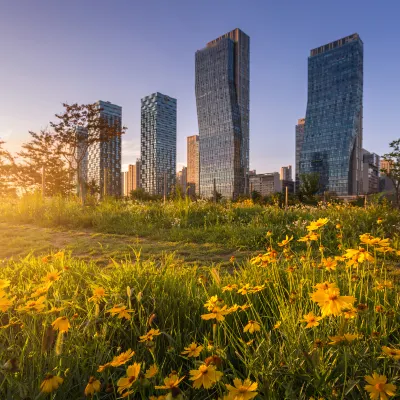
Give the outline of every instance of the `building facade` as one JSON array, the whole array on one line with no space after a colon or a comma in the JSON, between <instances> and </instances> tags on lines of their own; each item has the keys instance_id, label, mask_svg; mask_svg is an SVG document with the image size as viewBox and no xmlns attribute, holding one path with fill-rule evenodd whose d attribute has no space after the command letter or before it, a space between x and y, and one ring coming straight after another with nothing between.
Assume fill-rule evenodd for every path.
<instances>
[{"instance_id":1,"label":"building facade","mask_svg":"<svg viewBox=\"0 0 400 400\"><path fill-rule=\"evenodd\" d=\"M249 146L249 118L250 38L238 28L208 43L205 48L196 52L195 61L195 86L199 133L200 169L200 195L209 199L213 194L214 180L222 196L229 198L236 198L240 195L248 192Z\"/></svg>"},{"instance_id":2,"label":"building facade","mask_svg":"<svg viewBox=\"0 0 400 400\"><path fill-rule=\"evenodd\" d=\"M199 135L194 135L187 137L187 175L188 195L198 195L200 194L199 190L200 172L199 142Z\"/></svg>"},{"instance_id":3,"label":"building facade","mask_svg":"<svg viewBox=\"0 0 400 400\"><path fill-rule=\"evenodd\" d=\"M141 187L148 193L154 195L164 195L164 179L165 177L167 194L169 194L175 185L176 179L176 142L177 120L177 100L173 98L157 92L145 97L141 101Z\"/></svg>"},{"instance_id":4,"label":"building facade","mask_svg":"<svg viewBox=\"0 0 400 400\"><path fill-rule=\"evenodd\" d=\"M300 166L299 168L300 162L301 151L302 147L304 138L304 134L305 118L300 118L302 119L298 119L298 123L295 127L295 191L299 191L300 181Z\"/></svg>"},{"instance_id":5,"label":"building facade","mask_svg":"<svg viewBox=\"0 0 400 400\"><path fill-rule=\"evenodd\" d=\"M94 143L89 146L87 156L87 181L89 184L94 183L99 187L101 197L108 196L122 196L121 185L122 180L121 175L121 136L117 135L108 141ZM101 117L105 119L109 125L113 125L120 130L122 126L122 107L105 101L98 101L97 105L101 111L100 112Z\"/></svg>"},{"instance_id":6,"label":"building facade","mask_svg":"<svg viewBox=\"0 0 400 400\"><path fill-rule=\"evenodd\" d=\"M256 174L249 175L249 179L250 189L251 193L255 191L259 193L263 196L268 196L278 192L282 192L282 183L280 179L280 175L277 171L272 173Z\"/></svg>"},{"instance_id":7,"label":"building facade","mask_svg":"<svg viewBox=\"0 0 400 400\"><path fill-rule=\"evenodd\" d=\"M186 194L187 192L187 167L182 167L182 170L179 171L176 176L176 183L178 187L179 187L183 194Z\"/></svg>"},{"instance_id":8,"label":"building facade","mask_svg":"<svg viewBox=\"0 0 400 400\"><path fill-rule=\"evenodd\" d=\"M123 195L129 197L132 191L137 189L141 187L140 181L141 163L139 158L134 165L128 165L128 170L127 172L123 172Z\"/></svg>"},{"instance_id":9,"label":"building facade","mask_svg":"<svg viewBox=\"0 0 400 400\"><path fill-rule=\"evenodd\" d=\"M292 166L290 165L286 166L281 167L280 172L280 179L286 181L292 181Z\"/></svg>"},{"instance_id":10,"label":"building facade","mask_svg":"<svg viewBox=\"0 0 400 400\"><path fill-rule=\"evenodd\" d=\"M326 191L334 192L339 195L356 195L362 193L362 142L363 128L362 124L363 110L363 43L357 33L312 50L308 59L308 98L304 132L304 139L302 143L299 169L301 174L319 173L321 192Z\"/></svg>"},{"instance_id":11,"label":"building facade","mask_svg":"<svg viewBox=\"0 0 400 400\"><path fill-rule=\"evenodd\" d=\"M378 193L380 191L379 187L380 173L380 158L376 153L371 153L363 149L363 193L366 194Z\"/></svg>"}]
</instances>

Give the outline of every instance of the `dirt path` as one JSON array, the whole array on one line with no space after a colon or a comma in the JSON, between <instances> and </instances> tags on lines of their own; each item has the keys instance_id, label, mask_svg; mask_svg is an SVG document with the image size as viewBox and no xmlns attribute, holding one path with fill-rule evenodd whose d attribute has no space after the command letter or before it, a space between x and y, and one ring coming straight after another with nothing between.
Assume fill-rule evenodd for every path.
<instances>
[{"instance_id":1,"label":"dirt path","mask_svg":"<svg viewBox=\"0 0 400 400\"><path fill-rule=\"evenodd\" d=\"M133 259L138 255L143 258L156 258L163 257L174 251L178 258L190 263L229 263L230 256L234 255L238 261L249 257L252 253L244 251L237 251L212 244L181 243L164 241L160 242L144 238L124 235L96 233L89 230L61 230L50 228L45 228L32 225L19 225L0 223L0 259L24 257L29 254L42 255L47 254L51 251L57 251L63 249L71 252L73 256L85 259L94 259L100 262L108 263L110 258L119 259L124 258L129 254Z\"/></svg>"}]
</instances>

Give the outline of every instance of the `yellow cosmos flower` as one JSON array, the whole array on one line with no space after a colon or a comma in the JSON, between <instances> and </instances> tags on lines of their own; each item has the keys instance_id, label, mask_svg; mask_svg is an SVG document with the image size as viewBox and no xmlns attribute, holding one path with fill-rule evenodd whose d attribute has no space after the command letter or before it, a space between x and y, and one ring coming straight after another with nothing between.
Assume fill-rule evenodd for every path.
<instances>
[{"instance_id":1,"label":"yellow cosmos flower","mask_svg":"<svg viewBox=\"0 0 400 400\"><path fill-rule=\"evenodd\" d=\"M321 317L315 316L313 312L311 312L303 316L303 320L302 318L301 322L306 322L307 324L305 328L311 328L319 325L319 321L323 318Z\"/></svg>"},{"instance_id":2,"label":"yellow cosmos flower","mask_svg":"<svg viewBox=\"0 0 400 400\"><path fill-rule=\"evenodd\" d=\"M382 291L385 289L393 289L394 287L393 282L391 281L385 280L381 282L377 281L376 283L375 290Z\"/></svg>"},{"instance_id":3,"label":"yellow cosmos flower","mask_svg":"<svg viewBox=\"0 0 400 400\"><path fill-rule=\"evenodd\" d=\"M142 342L146 342L153 341L154 337L159 335L161 334L159 330L160 329L152 329L144 335L139 337L140 340L138 341Z\"/></svg>"},{"instance_id":4,"label":"yellow cosmos flower","mask_svg":"<svg viewBox=\"0 0 400 400\"><path fill-rule=\"evenodd\" d=\"M22 306L18 308L18 311L33 312L41 312L45 308L45 304L44 304L46 300L45 296L42 296L35 300L36 301L32 300L27 302L25 306Z\"/></svg>"},{"instance_id":5,"label":"yellow cosmos flower","mask_svg":"<svg viewBox=\"0 0 400 400\"><path fill-rule=\"evenodd\" d=\"M236 292L239 294L245 295L251 291L251 285L249 284L245 284L247 285L241 286L243 287Z\"/></svg>"},{"instance_id":6,"label":"yellow cosmos flower","mask_svg":"<svg viewBox=\"0 0 400 400\"><path fill-rule=\"evenodd\" d=\"M12 305L13 303L13 299L9 299L4 291L0 289L0 309L2 312L6 312Z\"/></svg>"},{"instance_id":7,"label":"yellow cosmos flower","mask_svg":"<svg viewBox=\"0 0 400 400\"><path fill-rule=\"evenodd\" d=\"M56 319L51 325L52 325L54 330L59 330L60 333L64 332L68 332L68 331L70 327L70 323L67 317L63 316Z\"/></svg>"},{"instance_id":8,"label":"yellow cosmos flower","mask_svg":"<svg viewBox=\"0 0 400 400\"><path fill-rule=\"evenodd\" d=\"M317 230L329 222L329 219L327 218L321 218L316 221L312 221L307 227L307 230L312 231Z\"/></svg>"},{"instance_id":9,"label":"yellow cosmos flower","mask_svg":"<svg viewBox=\"0 0 400 400\"><path fill-rule=\"evenodd\" d=\"M329 271L336 270L337 262L336 260L330 257L327 257L329 258L323 260L322 263L326 270Z\"/></svg>"},{"instance_id":10,"label":"yellow cosmos flower","mask_svg":"<svg viewBox=\"0 0 400 400\"><path fill-rule=\"evenodd\" d=\"M230 310L228 310L226 305L221 308L219 307L214 307L209 314L205 314L201 315L201 318L205 320L215 319L220 322L224 320L225 320L225 315L229 314L230 312Z\"/></svg>"},{"instance_id":11,"label":"yellow cosmos flower","mask_svg":"<svg viewBox=\"0 0 400 400\"><path fill-rule=\"evenodd\" d=\"M189 357L198 357L203 349L204 347L200 345L199 346L194 342L193 342L187 347L185 347L183 352L180 353Z\"/></svg>"},{"instance_id":12,"label":"yellow cosmos flower","mask_svg":"<svg viewBox=\"0 0 400 400\"><path fill-rule=\"evenodd\" d=\"M128 350L124 352L119 354L119 355L114 357L113 359L109 364L110 366L117 367L123 365L133 357L135 353L133 350L129 349Z\"/></svg>"},{"instance_id":13,"label":"yellow cosmos flower","mask_svg":"<svg viewBox=\"0 0 400 400\"><path fill-rule=\"evenodd\" d=\"M350 259L355 262L361 263L365 261L374 261L374 257L364 248L363 247L359 247L359 249L348 249L346 250L346 254L343 256L347 259Z\"/></svg>"},{"instance_id":14,"label":"yellow cosmos flower","mask_svg":"<svg viewBox=\"0 0 400 400\"><path fill-rule=\"evenodd\" d=\"M34 298L39 297L45 295L48 291L51 285L49 284L46 285L37 287L31 295L30 298Z\"/></svg>"},{"instance_id":15,"label":"yellow cosmos flower","mask_svg":"<svg viewBox=\"0 0 400 400\"><path fill-rule=\"evenodd\" d=\"M146 370L145 374L145 378L149 379L154 377L158 372L158 368L156 364L154 364L150 366L149 369Z\"/></svg>"},{"instance_id":16,"label":"yellow cosmos flower","mask_svg":"<svg viewBox=\"0 0 400 400\"><path fill-rule=\"evenodd\" d=\"M249 292L252 293L256 293L261 291L265 289L265 285L257 285L253 287L252 287Z\"/></svg>"},{"instance_id":17,"label":"yellow cosmos flower","mask_svg":"<svg viewBox=\"0 0 400 400\"><path fill-rule=\"evenodd\" d=\"M223 373L216 370L216 368L212 365L207 365L203 364L196 370L191 370L190 372L191 378L189 379L193 381L193 387L199 389L203 387L207 389L211 388L214 384L220 380L223 375Z\"/></svg>"},{"instance_id":18,"label":"yellow cosmos flower","mask_svg":"<svg viewBox=\"0 0 400 400\"><path fill-rule=\"evenodd\" d=\"M356 317L357 315L357 310L353 307L349 308L351 309L345 310L343 311L344 317L347 319L351 319Z\"/></svg>"},{"instance_id":19,"label":"yellow cosmos flower","mask_svg":"<svg viewBox=\"0 0 400 400\"><path fill-rule=\"evenodd\" d=\"M377 224L381 224L383 221L383 220L380 216L377 220Z\"/></svg>"},{"instance_id":20,"label":"yellow cosmos flower","mask_svg":"<svg viewBox=\"0 0 400 400\"><path fill-rule=\"evenodd\" d=\"M216 296L212 296L204 305L205 308L209 311L210 311L215 307L219 307L223 306L224 302L222 299L218 298L217 294Z\"/></svg>"},{"instance_id":21,"label":"yellow cosmos flower","mask_svg":"<svg viewBox=\"0 0 400 400\"><path fill-rule=\"evenodd\" d=\"M369 393L370 398L373 400L387 400L388 397L395 396L396 386L392 384L387 384L387 377L384 375L380 375L375 372L370 376L365 376L365 380L370 384L365 386L365 390Z\"/></svg>"},{"instance_id":22,"label":"yellow cosmos flower","mask_svg":"<svg viewBox=\"0 0 400 400\"><path fill-rule=\"evenodd\" d=\"M110 313L113 316L117 316L118 319L120 319L124 318L128 320L131 320L131 315L129 314L134 312L134 310L130 309L129 308L128 310L126 306L118 305L113 305L115 306L106 312Z\"/></svg>"},{"instance_id":23,"label":"yellow cosmos flower","mask_svg":"<svg viewBox=\"0 0 400 400\"><path fill-rule=\"evenodd\" d=\"M262 330L258 322L253 320L249 320L247 325L244 328L244 332L254 333L254 332Z\"/></svg>"},{"instance_id":24,"label":"yellow cosmos flower","mask_svg":"<svg viewBox=\"0 0 400 400\"><path fill-rule=\"evenodd\" d=\"M256 392L258 384L255 381L254 384L251 380L247 379L243 381L237 378L233 380L234 386L227 384L226 387L230 393L225 397L225 400L248 400L252 399L257 396L258 393Z\"/></svg>"},{"instance_id":25,"label":"yellow cosmos flower","mask_svg":"<svg viewBox=\"0 0 400 400\"><path fill-rule=\"evenodd\" d=\"M320 283L315 285L314 288L318 290L326 290L330 288L336 288L336 283L331 283L327 281L326 281L322 283Z\"/></svg>"},{"instance_id":26,"label":"yellow cosmos flower","mask_svg":"<svg viewBox=\"0 0 400 400\"><path fill-rule=\"evenodd\" d=\"M319 235L316 233L312 231L311 231L306 235L297 240L300 242L306 242L317 241L319 239Z\"/></svg>"},{"instance_id":27,"label":"yellow cosmos flower","mask_svg":"<svg viewBox=\"0 0 400 400\"><path fill-rule=\"evenodd\" d=\"M235 289L237 289L238 286L235 284L229 284L225 286L222 289L223 292L227 291L231 291Z\"/></svg>"},{"instance_id":28,"label":"yellow cosmos flower","mask_svg":"<svg viewBox=\"0 0 400 400\"><path fill-rule=\"evenodd\" d=\"M59 386L63 383L63 378L60 377L55 375L49 374L47 374L40 387L42 393L51 393L56 390L57 390Z\"/></svg>"},{"instance_id":29,"label":"yellow cosmos flower","mask_svg":"<svg viewBox=\"0 0 400 400\"><path fill-rule=\"evenodd\" d=\"M96 377L91 376L85 388L84 392L85 396L92 396L96 393L100 392L101 386L101 385L100 381L95 378Z\"/></svg>"},{"instance_id":30,"label":"yellow cosmos flower","mask_svg":"<svg viewBox=\"0 0 400 400\"><path fill-rule=\"evenodd\" d=\"M140 374L141 364L135 362L133 365L128 366L126 373L127 376L123 378L120 378L117 383L118 389L118 393L121 393L126 390L130 388L137 380Z\"/></svg>"},{"instance_id":31,"label":"yellow cosmos flower","mask_svg":"<svg viewBox=\"0 0 400 400\"><path fill-rule=\"evenodd\" d=\"M382 346L383 353L392 358L395 360L399 360L400 358L400 350L387 347L388 346Z\"/></svg>"},{"instance_id":32,"label":"yellow cosmos flower","mask_svg":"<svg viewBox=\"0 0 400 400\"><path fill-rule=\"evenodd\" d=\"M4 279L0 279L0 289L3 289L10 286L10 280Z\"/></svg>"},{"instance_id":33,"label":"yellow cosmos flower","mask_svg":"<svg viewBox=\"0 0 400 400\"><path fill-rule=\"evenodd\" d=\"M279 329L282 323L281 321L278 321L273 327L274 330Z\"/></svg>"},{"instance_id":34,"label":"yellow cosmos flower","mask_svg":"<svg viewBox=\"0 0 400 400\"><path fill-rule=\"evenodd\" d=\"M311 299L315 302L321 307L322 317L332 315L337 316L341 314L344 309L350 309L355 301L355 297L351 296L340 296L340 292L338 288L329 288L326 290L318 290L310 295Z\"/></svg>"},{"instance_id":35,"label":"yellow cosmos flower","mask_svg":"<svg viewBox=\"0 0 400 400\"><path fill-rule=\"evenodd\" d=\"M180 391L178 387L179 383L186 377L184 376L180 378L177 374L173 373L164 379L164 385L162 386L155 386L155 389L165 390L169 390L174 394L178 394L181 392Z\"/></svg>"},{"instance_id":36,"label":"yellow cosmos flower","mask_svg":"<svg viewBox=\"0 0 400 400\"><path fill-rule=\"evenodd\" d=\"M341 336L329 336L329 339L332 341L328 344L335 345L341 343L350 343L353 341L362 337L362 335L354 334L345 334Z\"/></svg>"},{"instance_id":37,"label":"yellow cosmos flower","mask_svg":"<svg viewBox=\"0 0 400 400\"><path fill-rule=\"evenodd\" d=\"M286 235L286 238L280 242L279 241L278 246L282 247L287 245L289 242L293 240L293 236L292 235L289 239L288 235Z\"/></svg>"},{"instance_id":38,"label":"yellow cosmos flower","mask_svg":"<svg viewBox=\"0 0 400 400\"><path fill-rule=\"evenodd\" d=\"M93 289L93 293L92 297L88 299L89 302L93 302L97 304L107 295L105 289L102 287L97 287Z\"/></svg>"},{"instance_id":39,"label":"yellow cosmos flower","mask_svg":"<svg viewBox=\"0 0 400 400\"><path fill-rule=\"evenodd\" d=\"M62 271L52 271L48 273L47 273L46 277L42 278L42 282L43 281L46 283L50 283L50 284L60 279Z\"/></svg>"}]
</instances>

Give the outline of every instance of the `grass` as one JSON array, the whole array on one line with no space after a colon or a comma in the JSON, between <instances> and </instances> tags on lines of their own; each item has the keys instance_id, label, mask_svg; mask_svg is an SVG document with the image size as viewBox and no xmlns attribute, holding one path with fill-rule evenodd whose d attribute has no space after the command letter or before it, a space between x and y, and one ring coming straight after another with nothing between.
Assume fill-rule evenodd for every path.
<instances>
[{"instance_id":1,"label":"grass","mask_svg":"<svg viewBox=\"0 0 400 400\"><path fill-rule=\"evenodd\" d=\"M231 386L235 379L250 379L255 399L368 399L369 394L365 376L376 372L387 377L389 383L399 385L399 361L383 352L385 346L398 351L400 307L398 213L384 206L372 206L368 209L332 205L327 207L291 209L286 213L275 207L243 206L241 221L229 219L237 212L235 205L221 205L210 212L216 215L227 213L228 217L214 218L200 244L188 241L173 241L170 234L177 227L149 228L147 237L135 236L118 215L146 205L109 203L86 210L64 211L72 204L65 201L61 218L70 230L61 230L61 224L55 224L53 205L30 206L22 213L21 203L1 207L2 254L7 254L0 270L0 341L2 345L0 379L0 399L83 399L85 388L91 376L100 384L99 392L94 393L94 399L118 399L124 394L131 399L212 399L235 399ZM247 228L263 231L252 239L242 236L235 251L227 250L232 242L216 243L217 238L233 238L230 228L247 236ZM316 229L317 241L298 242L307 234L310 221L324 217L329 221ZM40 392L42 382L52 383L52 376L62 377L62 383L49 394ZM205 387L190 379L199 374L200 368L209 370L210 384ZM136 352L131 359L99 369L130 348ZM130 388L123 389L121 380L133 371L126 367L140 364L141 373L129 379ZM101 232L105 226L98 223L105 218L117 224L118 233ZM318 325L307 328L303 317L311 312L320 319ZM182 353L192 342L201 347L194 358ZM204 212L210 205L190 205L187 214ZM173 203L160 210L159 218L168 219ZM177 376L184 378L176 388L156 389L177 380ZM257 248L253 258L238 250L242 248ZM367 232L378 238L389 238L388 242L359 236ZM56 329L69 321L66 333ZM158 368L152 377L148 370L153 364ZM333 288L315 286L328 281ZM165 237L159 244L156 238L162 231ZM88 220L92 222L83 229L81 221ZM201 228L187 225L182 231ZM225 257L238 255L228 263ZM148 224L157 224L155 216ZM37 251L28 254L32 245Z\"/></svg>"}]
</instances>

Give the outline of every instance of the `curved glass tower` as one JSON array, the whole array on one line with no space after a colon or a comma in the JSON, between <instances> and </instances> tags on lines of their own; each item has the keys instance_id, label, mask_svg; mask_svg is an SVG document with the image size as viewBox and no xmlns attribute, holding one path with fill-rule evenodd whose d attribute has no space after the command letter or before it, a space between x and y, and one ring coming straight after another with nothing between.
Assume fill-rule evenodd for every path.
<instances>
[{"instance_id":1,"label":"curved glass tower","mask_svg":"<svg viewBox=\"0 0 400 400\"><path fill-rule=\"evenodd\" d=\"M216 190L226 198L235 198L247 191L247 175L249 164L249 37L239 29L236 29L208 43L206 48L196 52L195 65L196 81L195 85L199 132L200 172L200 196L209 197L213 196L214 178L216 185Z\"/></svg>"},{"instance_id":2,"label":"curved glass tower","mask_svg":"<svg viewBox=\"0 0 400 400\"><path fill-rule=\"evenodd\" d=\"M308 98L304 134L300 158L300 174L318 173L320 178L320 191L330 191L340 195L354 195L362 192L362 132L363 96L363 43L357 33L312 50L308 62Z\"/></svg>"}]
</instances>

